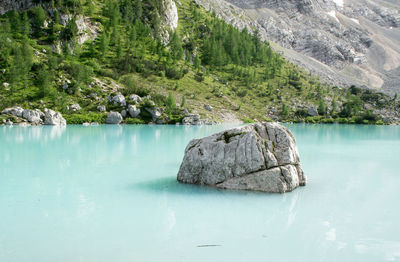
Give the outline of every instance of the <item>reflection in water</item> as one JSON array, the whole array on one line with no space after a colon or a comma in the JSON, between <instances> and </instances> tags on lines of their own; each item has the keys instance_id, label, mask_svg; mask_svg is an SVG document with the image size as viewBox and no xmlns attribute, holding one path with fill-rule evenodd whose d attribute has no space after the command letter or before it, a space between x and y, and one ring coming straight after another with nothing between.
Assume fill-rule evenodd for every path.
<instances>
[{"instance_id":1,"label":"reflection in water","mask_svg":"<svg viewBox=\"0 0 400 262\"><path fill-rule=\"evenodd\" d=\"M400 242L390 241L378 239L361 239L356 243L354 247L356 251L361 254L365 254L372 255L382 258L387 261L395 261L400 258Z\"/></svg>"},{"instance_id":2,"label":"reflection in water","mask_svg":"<svg viewBox=\"0 0 400 262\"><path fill-rule=\"evenodd\" d=\"M6 127L0 127L0 132L1 130L3 135L6 139L6 141L15 143L20 144L26 142L35 141L39 140L45 142L57 139L59 139L65 131L67 127L63 126L14 126L10 128Z\"/></svg>"}]
</instances>

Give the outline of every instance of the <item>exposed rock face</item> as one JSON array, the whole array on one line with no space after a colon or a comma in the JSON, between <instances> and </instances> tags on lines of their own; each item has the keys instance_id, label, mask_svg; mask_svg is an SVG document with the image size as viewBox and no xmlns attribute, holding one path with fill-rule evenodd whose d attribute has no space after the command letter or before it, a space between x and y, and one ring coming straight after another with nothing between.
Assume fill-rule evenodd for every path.
<instances>
[{"instance_id":1,"label":"exposed rock face","mask_svg":"<svg viewBox=\"0 0 400 262\"><path fill-rule=\"evenodd\" d=\"M13 108L8 108L2 111L1 113L3 114L7 114L15 116L24 119L32 124L37 125L43 124L48 125L66 125L66 121L62 116L60 113L54 111L49 109L45 109L43 114L42 110L36 109L24 109L20 107L11 107Z\"/></svg>"},{"instance_id":2,"label":"exposed rock face","mask_svg":"<svg viewBox=\"0 0 400 262\"><path fill-rule=\"evenodd\" d=\"M98 105L100 106L97 106L97 108L99 111L100 112L105 112L106 110L106 106L102 105Z\"/></svg>"},{"instance_id":3,"label":"exposed rock face","mask_svg":"<svg viewBox=\"0 0 400 262\"><path fill-rule=\"evenodd\" d=\"M62 116L61 114L50 109L47 109L47 107L44 111L44 124L47 125L53 125L62 126L66 125L66 121Z\"/></svg>"},{"instance_id":4,"label":"exposed rock face","mask_svg":"<svg viewBox=\"0 0 400 262\"><path fill-rule=\"evenodd\" d=\"M163 2L162 0L163 15L164 13L163 20L163 24L171 30L175 30L177 28L178 24L178 14L176 5L174 1L172 0L164 0Z\"/></svg>"},{"instance_id":5,"label":"exposed rock face","mask_svg":"<svg viewBox=\"0 0 400 262\"><path fill-rule=\"evenodd\" d=\"M126 101L124 96L119 92L114 96L109 96L108 98L109 102L113 103L115 105L119 105L123 107L127 106L126 105Z\"/></svg>"},{"instance_id":6,"label":"exposed rock face","mask_svg":"<svg viewBox=\"0 0 400 262\"><path fill-rule=\"evenodd\" d=\"M107 115L106 122L108 124L120 124L122 122L123 118L121 114L117 112L111 112Z\"/></svg>"},{"instance_id":7,"label":"exposed rock face","mask_svg":"<svg viewBox=\"0 0 400 262\"><path fill-rule=\"evenodd\" d=\"M318 114L317 108L314 106L310 106L307 111L308 115L313 116L317 116Z\"/></svg>"},{"instance_id":8,"label":"exposed rock face","mask_svg":"<svg viewBox=\"0 0 400 262\"><path fill-rule=\"evenodd\" d=\"M23 112L22 117L30 122L34 124L38 124L42 123L42 119L41 118L45 116L40 110L36 109L32 110L28 109L25 109Z\"/></svg>"},{"instance_id":9,"label":"exposed rock face","mask_svg":"<svg viewBox=\"0 0 400 262\"><path fill-rule=\"evenodd\" d=\"M215 124L218 122L211 120L205 119L201 119L200 115L198 114L189 114L186 109L184 110L186 110L185 115L185 116L182 120L182 124L185 125L210 125Z\"/></svg>"},{"instance_id":10,"label":"exposed rock face","mask_svg":"<svg viewBox=\"0 0 400 262\"><path fill-rule=\"evenodd\" d=\"M178 174L178 182L204 185L208 185L226 189L251 190L275 193L282 193L291 191L300 186L304 186L307 181L301 167L295 139L288 129L276 123L258 123L224 131L201 139L192 140L186 148L185 155Z\"/></svg>"},{"instance_id":11,"label":"exposed rock face","mask_svg":"<svg viewBox=\"0 0 400 262\"><path fill-rule=\"evenodd\" d=\"M74 112L80 111L81 110L81 106L78 104L73 104L70 106L70 110Z\"/></svg>"},{"instance_id":12,"label":"exposed rock face","mask_svg":"<svg viewBox=\"0 0 400 262\"><path fill-rule=\"evenodd\" d=\"M164 111L164 109L162 108L152 107L154 108L145 108L146 111L150 113L152 117L152 121L155 122L160 118Z\"/></svg>"},{"instance_id":13,"label":"exposed rock face","mask_svg":"<svg viewBox=\"0 0 400 262\"><path fill-rule=\"evenodd\" d=\"M161 1L162 7L162 15L163 13L162 20L162 26L161 39L164 44L167 44L169 40L169 31L173 31L177 28L178 24L178 13L176 5L174 1L175 0L163 0Z\"/></svg>"},{"instance_id":14,"label":"exposed rock face","mask_svg":"<svg viewBox=\"0 0 400 262\"><path fill-rule=\"evenodd\" d=\"M391 0L376 1L372 0L297 0L278 1L271 0L194 0L208 10L213 10L226 21L241 29L246 27L251 31L258 29L262 39L277 43L274 47L292 61L321 76L328 82L338 86L347 86L354 84L361 86L380 87L388 93L398 92L400 96L400 89L395 79L399 77L390 73L400 67L400 2Z\"/></svg>"},{"instance_id":15,"label":"exposed rock face","mask_svg":"<svg viewBox=\"0 0 400 262\"><path fill-rule=\"evenodd\" d=\"M136 106L134 105L129 105L128 107L128 111L131 117L134 118L138 117L140 115L141 111L140 109L136 108Z\"/></svg>"},{"instance_id":16,"label":"exposed rock face","mask_svg":"<svg viewBox=\"0 0 400 262\"><path fill-rule=\"evenodd\" d=\"M139 96L135 94L131 94L129 97L129 100L134 102L136 103L140 103L142 102L142 98Z\"/></svg>"},{"instance_id":17,"label":"exposed rock face","mask_svg":"<svg viewBox=\"0 0 400 262\"><path fill-rule=\"evenodd\" d=\"M0 3L0 15L1 15L11 10L15 9L19 10L23 10L31 7L34 6L34 1L32 0L1 0Z\"/></svg>"},{"instance_id":18,"label":"exposed rock face","mask_svg":"<svg viewBox=\"0 0 400 262\"><path fill-rule=\"evenodd\" d=\"M12 115L19 117L23 117L22 116L24 109L22 108L17 106L17 107L8 108L4 109L1 113L3 114L7 114Z\"/></svg>"}]
</instances>

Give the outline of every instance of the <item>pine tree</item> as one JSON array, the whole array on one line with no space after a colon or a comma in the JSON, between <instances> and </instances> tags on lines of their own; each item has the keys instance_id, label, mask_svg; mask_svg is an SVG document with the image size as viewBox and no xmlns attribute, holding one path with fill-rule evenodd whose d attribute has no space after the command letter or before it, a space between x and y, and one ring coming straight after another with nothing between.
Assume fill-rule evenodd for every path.
<instances>
[{"instance_id":1,"label":"pine tree","mask_svg":"<svg viewBox=\"0 0 400 262\"><path fill-rule=\"evenodd\" d=\"M174 31L171 35L169 44L172 57L173 60L176 61L182 59L183 55L183 51L181 39L179 37L176 31Z\"/></svg>"},{"instance_id":2,"label":"pine tree","mask_svg":"<svg viewBox=\"0 0 400 262\"><path fill-rule=\"evenodd\" d=\"M317 110L318 110L319 115L325 115L326 113L326 106L322 98L319 102L319 105Z\"/></svg>"},{"instance_id":3,"label":"pine tree","mask_svg":"<svg viewBox=\"0 0 400 262\"><path fill-rule=\"evenodd\" d=\"M100 36L98 49L99 51L102 59L103 58L104 58L108 50L109 46L109 39L106 33L104 33Z\"/></svg>"},{"instance_id":4,"label":"pine tree","mask_svg":"<svg viewBox=\"0 0 400 262\"><path fill-rule=\"evenodd\" d=\"M36 36L40 36L42 31L41 29L46 19L46 14L42 6L38 6L31 9L31 11L33 15L33 26L34 32Z\"/></svg>"},{"instance_id":5,"label":"pine tree","mask_svg":"<svg viewBox=\"0 0 400 262\"><path fill-rule=\"evenodd\" d=\"M25 36L29 36L31 33L31 26L28 15L27 11L24 11L22 16L21 25L21 33Z\"/></svg>"}]
</instances>

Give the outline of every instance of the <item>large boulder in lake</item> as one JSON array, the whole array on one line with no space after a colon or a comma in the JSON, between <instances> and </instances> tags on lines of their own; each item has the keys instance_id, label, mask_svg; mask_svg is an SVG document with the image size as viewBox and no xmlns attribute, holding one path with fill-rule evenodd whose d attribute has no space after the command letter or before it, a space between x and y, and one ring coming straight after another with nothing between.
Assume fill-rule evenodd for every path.
<instances>
[{"instance_id":1,"label":"large boulder in lake","mask_svg":"<svg viewBox=\"0 0 400 262\"><path fill-rule=\"evenodd\" d=\"M178 182L204 185L208 185L226 189L249 190L277 193L282 193L291 191L298 187L306 185L306 178L301 168L298 150L293 134L285 127L277 123L258 123L231 129L204 138L192 140L185 149L185 155L178 174Z\"/></svg>"}]
</instances>

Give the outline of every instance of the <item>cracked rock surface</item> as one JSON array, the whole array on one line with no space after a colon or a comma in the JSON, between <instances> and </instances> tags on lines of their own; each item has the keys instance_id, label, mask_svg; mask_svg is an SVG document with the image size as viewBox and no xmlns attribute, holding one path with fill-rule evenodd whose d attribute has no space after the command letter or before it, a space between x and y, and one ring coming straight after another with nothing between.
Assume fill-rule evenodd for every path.
<instances>
[{"instance_id":1,"label":"cracked rock surface","mask_svg":"<svg viewBox=\"0 0 400 262\"><path fill-rule=\"evenodd\" d=\"M293 134L285 127L277 123L257 123L228 130L200 139L193 139L185 149L185 155L178 174L178 182L212 186L227 189L260 191L274 193L280 193L289 192L298 187L306 185L306 178L302 170L296 143Z\"/></svg>"}]
</instances>

